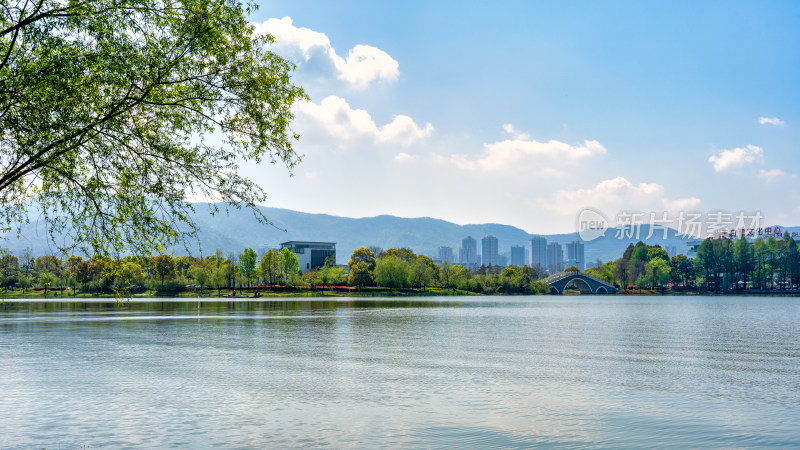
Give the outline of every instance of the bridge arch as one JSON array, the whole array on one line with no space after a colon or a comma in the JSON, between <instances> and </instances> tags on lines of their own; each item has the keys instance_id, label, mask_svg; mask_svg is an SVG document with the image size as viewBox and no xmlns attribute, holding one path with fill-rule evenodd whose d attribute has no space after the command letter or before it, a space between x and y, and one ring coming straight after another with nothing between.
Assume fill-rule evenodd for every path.
<instances>
[{"instance_id":1,"label":"bridge arch","mask_svg":"<svg viewBox=\"0 0 800 450\"><path fill-rule=\"evenodd\" d=\"M564 286L563 290L565 290L571 285L575 286L579 290L581 294L585 295L589 294L593 294L591 286L582 278L576 276L567 282Z\"/></svg>"},{"instance_id":2,"label":"bridge arch","mask_svg":"<svg viewBox=\"0 0 800 450\"><path fill-rule=\"evenodd\" d=\"M616 288L612 285L604 281L581 272L562 272L541 280L550 287L550 293L558 295L562 294L568 285L573 285L580 290L582 294L612 294L616 292Z\"/></svg>"}]
</instances>

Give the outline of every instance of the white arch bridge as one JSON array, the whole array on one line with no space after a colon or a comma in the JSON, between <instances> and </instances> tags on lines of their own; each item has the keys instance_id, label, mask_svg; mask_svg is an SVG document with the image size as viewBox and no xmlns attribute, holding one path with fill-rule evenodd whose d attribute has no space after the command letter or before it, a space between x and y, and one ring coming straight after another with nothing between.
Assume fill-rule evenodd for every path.
<instances>
[{"instance_id":1,"label":"white arch bridge","mask_svg":"<svg viewBox=\"0 0 800 450\"><path fill-rule=\"evenodd\" d=\"M612 285L604 281L581 272L561 272L541 280L541 281L549 285L551 293L559 294L563 294L564 290L568 284L572 283L580 290L581 294L611 294L616 293L616 288Z\"/></svg>"}]
</instances>

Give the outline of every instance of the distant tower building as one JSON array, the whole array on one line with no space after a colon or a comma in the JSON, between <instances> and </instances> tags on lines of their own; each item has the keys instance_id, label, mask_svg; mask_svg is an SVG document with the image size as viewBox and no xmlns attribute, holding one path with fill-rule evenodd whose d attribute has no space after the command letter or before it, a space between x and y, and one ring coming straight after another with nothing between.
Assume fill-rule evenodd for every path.
<instances>
[{"instance_id":1,"label":"distant tower building","mask_svg":"<svg viewBox=\"0 0 800 450\"><path fill-rule=\"evenodd\" d=\"M470 236L462 240L462 245L459 251L459 260L462 265L469 268L474 267L477 263L477 241Z\"/></svg>"},{"instance_id":2,"label":"distant tower building","mask_svg":"<svg viewBox=\"0 0 800 450\"><path fill-rule=\"evenodd\" d=\"M446 261L449 263L454 263L453 256L453 251L451 247L447 246L443 246L438 248L437 255L439 260L443 262Z\"/></svg>"},{"instance_id":3,"label":"distant tower building","mask_svg":"<svg viewBox=\"0 0 800 450\"><path fill-rule=\"evenodd\" d=\"M552 273L556 273L561 271L564 269L563 264L563 252L560 244L553 242L547 244L546 249L546 268Z\"/></svg>"},{"instance_id":4,"label":"distant tower building","mask_svg":"<svg viewBox=\"0 0 800 450\"><path fill-rule=\"evenodd\" d=\"M498 255L497 260L497 266L501 266L504 267L508 265L507 263L507 259L506 255Z\"/></svg>"},{"instance_id":5,"label":"distant tower building","mask_svg":"<svg viewBox=\"0 0 800 450\"><path fill-rule=\"evenodd\" d=\"M545 238L536 236L530 239L529 244L529 258L530 266L533 267L539 266L543 269L547 270L547 259L546 255L547 241Z\"/></svg>"},{"instance_id":6,"label":"distant tower building","mask_svg":"<svg viewBox=\"0 0 800 450\"><path fill-rule=\"evenodd\" d=\"M481 252L482 265L486 266L491 265L498 265L498 239L491 235L486 235L482 240L482 254Z\"/></svg>"},{"instance_id":7,"label":"distant tower building","mask_svg":"<svg viewBox=\"0 0 800 450\"><path fill-rule=\"evenodd\" d=\"M584 244L579 241L574 241L566 244L567 254L567 260L569 260L569 264L573 264L577 266L580 270L584 270L586 261L584 255Z\"/></svg>"},{"instance_id":8,"label":"distant tower building","mask_svg":"<svg viewBox=\"0 0 800 450\"><path fill-rule=\"evenodd\" d=\"M525 261L525 254L524 256L525 251L524 247L520 246L511 246L511 264L514 265L520 266L524 265Z\"/></svg>"}]
</instances>

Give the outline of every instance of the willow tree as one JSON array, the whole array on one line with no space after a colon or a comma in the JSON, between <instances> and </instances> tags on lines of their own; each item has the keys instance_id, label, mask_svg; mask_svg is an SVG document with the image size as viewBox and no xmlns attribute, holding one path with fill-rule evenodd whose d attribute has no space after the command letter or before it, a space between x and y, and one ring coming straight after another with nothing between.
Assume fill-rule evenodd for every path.
<instances>
[{"instance_id":1,"label":"willow tree","mask_svg":"<svg viewBox=\"0 0 800 450\"><path fill-rule=\"evenodd\" d=\"M237 208L248 207L264 222L254 205L266 197L258 184L237 173L240 165L266 161L285 165L290 170L300 159L291 146L297 136L290 128L292 104L306 98L303 90L290 82L293 65L269 50L271 36L255 34L246 17L254 7L231 0L11 0L0 9L0 228L8 232L19 228L33 212L47 224L52 240L61 248L74 246L89 253L106 253L124 248L145 254L196 235L191 199L203 199Z\"/></svg>"}]
</instances>

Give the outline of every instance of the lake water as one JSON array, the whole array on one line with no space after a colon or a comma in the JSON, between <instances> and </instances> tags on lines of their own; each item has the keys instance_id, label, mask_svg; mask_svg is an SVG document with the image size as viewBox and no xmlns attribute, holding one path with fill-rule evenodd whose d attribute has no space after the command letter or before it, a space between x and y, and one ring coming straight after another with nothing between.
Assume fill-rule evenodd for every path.
<instances>
[{"instance_id":1,"label":"lake water","mask_svg":"<svg viewBox=\"0 0 800 450\"><path fill-rule=\"evenodd\" d=\"M724 297L538 297L448 297L241 302L138 300L122 307L111 302L75 303L6 302L0 305L0 448L248 448L319 447L400 448L529 447L668 447L683 448L800 447L800 299Z\"/></svg>"}]
</instances>

